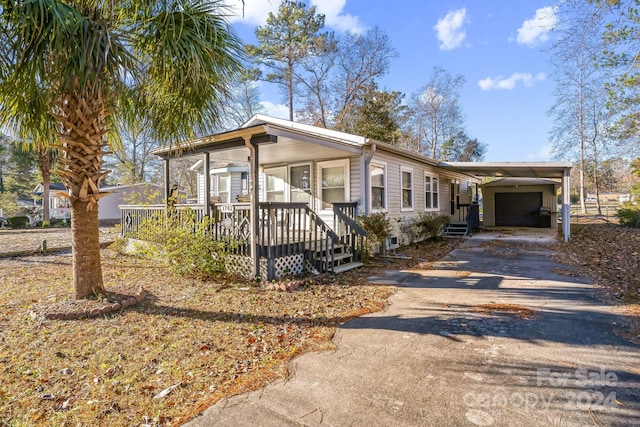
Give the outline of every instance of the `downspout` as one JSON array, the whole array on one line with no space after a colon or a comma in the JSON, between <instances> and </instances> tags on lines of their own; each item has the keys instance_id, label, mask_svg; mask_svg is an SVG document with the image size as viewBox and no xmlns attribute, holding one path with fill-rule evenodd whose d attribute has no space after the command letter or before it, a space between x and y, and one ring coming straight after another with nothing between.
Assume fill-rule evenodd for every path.
<instances>
[{"instance_id":1,"label":"downspout","mask_svg":"<svg viewBox=\"0 0 640 427\"><path fill-rule=\"evenodd\" d=\"M367 217L370 213L370 164L376 151L376 144L372 142L371 146L371 150L365 160L364 180L365 184L364 193L364 201L365 199L364 207L364 212Z\"/></svg>"},{"instance_id":2,"label":"downspout","mask_svg":"<svg viewBox=\"0 0 640 427\"><path fill-rule=\"evenodd\" d=\"M259 196L258 185L259 175L257 149L251 142L251 136L245 136L244 139L245 146L250 150L250 164L251 178L249 188L249 193L251 196L251 205L250 226L252 231L250 240L251 256L254 262L253 267L252 276L256 278L259 274L259 254L257 246L259 239L258 219L259 211Z\"/></svg>"}]
</instances>

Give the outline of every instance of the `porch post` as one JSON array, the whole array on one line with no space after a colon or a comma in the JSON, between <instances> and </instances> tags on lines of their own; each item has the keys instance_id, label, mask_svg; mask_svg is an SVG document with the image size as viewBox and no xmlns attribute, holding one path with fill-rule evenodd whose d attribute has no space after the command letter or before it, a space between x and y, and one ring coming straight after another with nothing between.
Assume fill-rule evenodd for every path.
<instances>
[{"instance_id":1,"label":"porch post","mask_svg":"<svg viewBox=\"0 0 640 427\"><path fill-rule=\"evenodd\" d=\"M562 184L562 223L564 239L564 242L568 242L570 237L570 182L570 168L565 168L564 170Z\"/></svg>"},{"instance_id":2,"label":"porch post","mask_svg":"<svg viewBox=\"0 0 640 427\"><path fill-rule=\"evenodd\" d=\"M203 188L204 196L204 210L203 214L208 217L210 217L211 210L210 201L210 154L206 151L203 156L204 166L204 172L203 170L204 176Z\"/></svg>"},{"instance_id":3,"label":"porch post","mask_svg":"<svg viewBox=\"0 0 640 427\"><path fill-rule=\"evenodd\" d=\"M170 185L170 178L169 159L165 157L163 167L164 165L164 193L165 203L169 203L169 199L171 195L170 192L171 192Z\"/></svg>"},{"instance_id":4,"label":"porch post","mask_svg":"<svg viewBox=\"0 0 640 427\"><path fill-rule=\"evenodd\" d=\"M251 194L251 207L250 224L252 232L250 239L251 256L253 260L253 277L257 277L260 272L260 262L259 239L260 232L259 211L259 155L258 144L251 144L251 136L244 137L245 146L249 149L250 153L249 162L250 160L250 172L251 176L249 193Z\"/></svg>"}]
</instances>

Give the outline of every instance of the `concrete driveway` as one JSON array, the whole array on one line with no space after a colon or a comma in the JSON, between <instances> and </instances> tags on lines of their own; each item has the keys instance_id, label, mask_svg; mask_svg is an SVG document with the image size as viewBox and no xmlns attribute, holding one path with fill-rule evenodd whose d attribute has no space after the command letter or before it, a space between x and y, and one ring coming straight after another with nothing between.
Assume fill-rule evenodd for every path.
<instances>
[{"instance_id":1,"label":"concrete driveway","mask_svg":"<svg viewBox=\"0 0 640 427\"><path fill-rule=\"evenodd\" d=\"M393 295L387 310L359 318L342 326L335 336L337 350L329 352L304 354L293 362L293 375L287 380L279 380L261 390L222 400L189 425L196 426L294 426L298 425L359 426L631 426L640 423L640 348L613 333L614 324L625 320L613 307L597 299L593 287L569 268L552 261L553 237L510 232L478 233L431 271L389 271L384 277L370 278L372 283L397 284L398 292Z\"/></svg>"}]
</instances>

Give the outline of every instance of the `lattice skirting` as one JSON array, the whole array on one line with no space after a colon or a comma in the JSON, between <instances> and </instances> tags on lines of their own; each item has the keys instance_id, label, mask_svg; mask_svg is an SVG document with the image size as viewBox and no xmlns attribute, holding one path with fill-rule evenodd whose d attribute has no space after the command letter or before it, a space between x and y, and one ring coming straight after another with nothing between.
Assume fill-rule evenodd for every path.
<instances>
[{"instance_id":1,"label":"lattice skirting","mask_svg":"<svg viewBox=\"0 0 640 427\"><path fill-rule=\"evenodd\" d=\"M275 279L278 279L286 275L297 275L306 271L305 266L305 261L303 253L276 258L275 261ZM268 277L268 266L267 259L261 257L260 264L260 273L261 277L266 278Z\"/></svg>"},{"instance_id":2,"label":"lattice skirting","mask_svg":"<svg viewBox=\"0 0 640 427\"><path fill-rule=\"evenodd\" d=\"M225 256L225 272L248 278L252 278L253 264L253 259L249 256L229 254Z\"/></svg>"},{"instance_id":3,"label":"lattice skirting","mask_svg":"<svg viewBox=\"0 0 640 427\"><path fill-rule=\"evenodd\" d=\"M279 279L286 275L297 275L309 271L308 265L306 269L304 264L310 264L307 262L305 263L304 254L298 254L277 258L275 260L275 279ZM253 261L250 257L238 255L226 255L225 260L225 268L227 272L241 276L250 278L252 273ZM260 258L260 275L263 279L268 277L268 263L266 258Z\"/></svg>"}]
</instances>

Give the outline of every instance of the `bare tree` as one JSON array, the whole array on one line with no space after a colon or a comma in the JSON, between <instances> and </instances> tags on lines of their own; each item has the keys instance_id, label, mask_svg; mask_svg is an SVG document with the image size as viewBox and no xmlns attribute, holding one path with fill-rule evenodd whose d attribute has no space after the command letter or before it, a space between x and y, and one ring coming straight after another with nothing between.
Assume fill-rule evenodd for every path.
<instances>
[{"instance_id":1,"label":"bare tree","mask_svg":"<svg viewBox=\"0 0 640 427\"><path fill-rule=\"evenodd\" d=\"M337 73L334 79L333 88L335 93L334 110L336 115L334 119L334 127L347 132L353 130L355 117L354 110L357 104L358 96L366 90L367 86L374 82L389 71L391 60L398 56L397 51L393 48L387 35L378 27L374 27L363 34L348 33L340 42L338 46L338 56L336 60Z\"/></svg>"},{"instance_id":2,"label":"bare tree","mask_svg":"<svg viewBox=\"0 0 640 427\"><path fill-rule=\"evenodd\" d=\"M577 155L579 166L579 187L581 211L586 214L586 197L585 176L589 133L592 137L591 144L594 150L592 154L597 155L598 140L603 136L599 132L606 117L598 112L598 108L606 108L598 100L605 96L601 90L604 86L602 73L596 66L598 53L603 49L600 43L601 16L595 6L587 2L569 1L563 4L560 10L561 24L557 31L557 39L551 49L552 56L551 63L554 68L553 76L556 83L555 95L556 103L551 107L549 114L555 116L551 137L554 158L564 158Z\"/></svg>"},{"instance_id":3,"label":"bare tree","mask_svg":"<svg viewBox=\"0 0 640 427\"><path fill-rule=\"evenodd\" d=\"M434 67L427 84L411 95L409 105L412 128L415 136L420 140L420 152L435 159L447 157L442 147L449 141L454 140L459 133L464 131L464 119L459 101L459 91L466 81L462 75L455 76L441 67Z\"/></svg>"}]
</instances>

